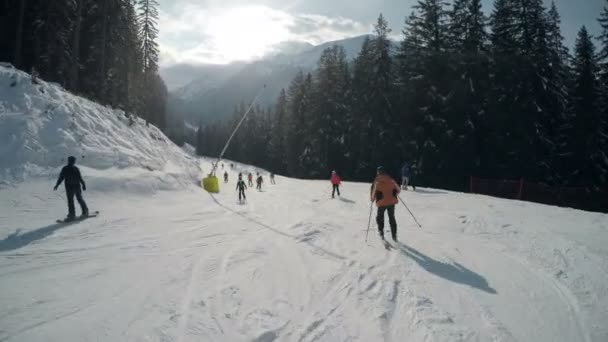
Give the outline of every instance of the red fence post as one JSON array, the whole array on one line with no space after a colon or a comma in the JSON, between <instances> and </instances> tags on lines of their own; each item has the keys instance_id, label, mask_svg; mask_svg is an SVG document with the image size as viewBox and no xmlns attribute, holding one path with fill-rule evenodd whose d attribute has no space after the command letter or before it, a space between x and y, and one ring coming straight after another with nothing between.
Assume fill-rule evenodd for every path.
<instances>
[{"instance_id":1,"label":"red fence post","mask_svg":"<svg viewBox=\"0 0 608 342\"><path fill-rule=\"evenodd\" d=\"M524 182L524 178L522 178L524 177L520 178L519 190L518 195L518 200L521 200L522 198L523 188Z\"/></svg>"}]
</instances>

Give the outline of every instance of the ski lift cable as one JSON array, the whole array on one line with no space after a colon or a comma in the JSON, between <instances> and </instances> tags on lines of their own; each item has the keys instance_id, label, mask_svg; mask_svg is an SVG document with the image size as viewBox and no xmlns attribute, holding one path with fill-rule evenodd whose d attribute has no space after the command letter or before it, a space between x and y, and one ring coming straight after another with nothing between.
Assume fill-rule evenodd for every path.
<instances>
[{"instance_id":1,"label":"ski lift cable","mask_svg":"<svg viewBox=\"0 0 608 342\"><path fill-rule=\"evenodd\" d=\"M264 84L252 101L250 105L243 115L243 116L233 131L228 139L216 161L213 165L213 168L211 174L214 175L216 170L219 163L223 157L231 141L242 124L243 123L265 88L266 88L266 84Z\"/></svg>"}]
</instances>

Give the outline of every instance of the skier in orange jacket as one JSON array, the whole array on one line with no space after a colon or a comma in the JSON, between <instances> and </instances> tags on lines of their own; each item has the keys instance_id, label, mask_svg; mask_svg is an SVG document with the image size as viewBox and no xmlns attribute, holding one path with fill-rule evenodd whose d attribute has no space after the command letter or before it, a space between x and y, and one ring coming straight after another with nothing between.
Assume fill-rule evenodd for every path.
<instances>
[{"instance_id":1,"label":"skier in orange jacket","mask_svg":"<svg viewBox=\"0 0 608 342\"><path fill-rule=\"evenodd\" d=\"M397 226L394 214L395 206L399 200L397 196L400 192L400 186L387 174L382 166L377 167L377 176L373 182L370 197L372 202L376 202L377 207L378 207L376 220L381 238L384 239L384 212L386 211L388 214L391 231L392 239L397 242Z\"/></svg>"}]
</instances>

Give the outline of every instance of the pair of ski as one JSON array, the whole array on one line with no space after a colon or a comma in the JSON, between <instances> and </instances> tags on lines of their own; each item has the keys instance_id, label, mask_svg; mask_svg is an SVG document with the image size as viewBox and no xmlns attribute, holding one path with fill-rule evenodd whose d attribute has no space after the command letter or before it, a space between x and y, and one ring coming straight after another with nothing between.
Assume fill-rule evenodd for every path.
<instances>
[{"instance_id":1,"label":"pair of ski","mask_svg":"<svg viewBox=\"0 0 608 342\"><path fill-rule=\"evenodd\" d=\"M89 215L85 216L76 217L72 219L59 219L55 221L58 223L73 223L82 221L87 219L96 217L101 213L98 211L94 211L96 212L89 213Z\"/></svg>"},{"instance_id":2,"label":"pair of ski","mask_svg":"<svg viewBox=\"0 0 608 342\"><path fill-rule=\"evenodd\" d=\"M395 248L395 246L394 246L390 243L383 237L381 237L381 239L386 250L389 251ZM393 240L396 245L398 242L398 240Z\"/></svg>"}]
</instances>

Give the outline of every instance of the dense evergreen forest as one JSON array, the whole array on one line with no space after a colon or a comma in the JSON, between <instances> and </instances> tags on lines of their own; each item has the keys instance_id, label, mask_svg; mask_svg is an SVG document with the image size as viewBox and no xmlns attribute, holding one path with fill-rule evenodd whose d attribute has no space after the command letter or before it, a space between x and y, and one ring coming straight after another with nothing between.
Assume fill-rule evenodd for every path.
<instances>
[{"instance_id":1,"label":"dense evergreen forest","mask_svg":"<svg viewBox=\"0 0 608 342\"><path fill-rule=\"evenodd\" d=\"M419 0L405 20L400 43L395 45L389 38L391 30L381 14L377 21L374 34L365 41L357 58L352 62L347 60L343 48L336 46L325 50L312 74L300 73L279 96L275 108L254 110L236 136L225 157L265 167L279 174L305 178L326 177L333 168L348 180L369 180L379 164L396 174L404 160L414 165L416 182L422 185L464 190L469 176L505 179L524 179L555 186L581 186L593 190L606 190L608 178L608 9L604 9L599 19L603 29L600 37L593 37L581 26L573 51L565 46L560 27L560 16L555 4L546 9L542 0L496 0L490 16L484 15L480 0ZM196 141L198 154L217 155L245 108L242 104L235 112L234 121L226 123L201 123Z\"/></svg>"},{"instance_id":2,"label":"dense evergreen forest","mask_svg":"<svg viewBox=\"0 0 608 342\"><path fill-rule=\"evenodd\" d=\"M158 4L156 0L0 0L0 61L10 62L15 66L47 81L55 82L74 93L138 116L164 130L166 121L165 106L168 91L158 73L158 47L156 41L157 36Z\"/></svg>"}]
</instances>

